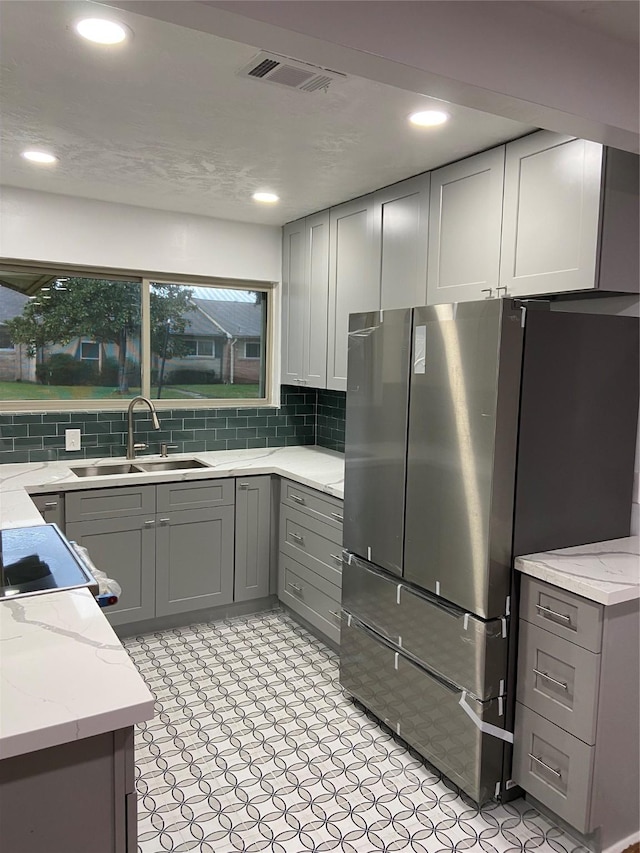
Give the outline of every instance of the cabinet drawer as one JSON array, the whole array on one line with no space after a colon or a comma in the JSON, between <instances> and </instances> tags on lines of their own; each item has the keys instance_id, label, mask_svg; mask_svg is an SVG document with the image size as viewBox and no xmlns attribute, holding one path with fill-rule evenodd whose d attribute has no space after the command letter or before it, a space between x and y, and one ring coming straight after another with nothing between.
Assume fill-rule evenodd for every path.
<instances>
[{"instance_id":1,"label":"cabinet drawer","mask_svg":"<svg viewBox=\"0 0 640 853\"><path fill-rule=\"evenodd\" d=\"M588 745L519 703L517 702L512 777L516 783L580 832L586 833L590 832L590 806L594 753L594 747Z\"/></svg>"},{"instance_id":2,"label":"cabinet drawer","mask_svg":"<svg viewBox=\"0 0 640 853\"><path fill-rule=\"evenodd\" d=\"M166 512L171 510L198 509L226 505L233 505L235 501L235 482L233 478L227 478L195 482L183 482L162 484L157 486L157 512Z\"/></svg>"},{"instance_id":3,"label":"cabinet drawer","mask_svg":"<svg viewBox=\"0 0 640 853\"><path fill-rule=\"evenodd\" d=\"M283 479L281 489L281 502L283 506L293 508L303 512L316 519L326 522L338 530L342 531L343 502L338 499L301 485Z\"/></svg>"},{"instance_id":4,"label":"cabinet drawer","mask_svg":"<svg viewBox=\"0 0 640 853\"><path fill-rule=\"evenodd\" d=\"M70 522L117 518L126 518L137 515L146 515L156 513L156 498L155 485L134 487L98 489L83 491L68 492L65 499L66 521Z\"/></svg>"},{"instance_id":5,"label":"cabinet drawer","mask_svg":"<svg viewBox=\"0 0 640 853\"><path fill-rule=\"evenodd\" d=\"M287 508L282 511L280 521L280 551L317 572L331 582L337 585L341 584L342 551L339 531L296 510Z\"/></svg>"},{"instance_id":6,"label":"cabinet drawer","mask_svg":"<svg viewBox=\"0 0 640 853\"><path fill-rule=\"evenodd\" d=\"M282 602L301 615L336 643L340 643L340 588L330 584L326 580L285 555L281 555L280 564L278 597Z\"/></svg>"},{"instance_id":7,"label":"cabinet drawer","mask_svg":"<svg viewBox=\"0 0 640 853\"><path fill-rule=\"evenodd\" d=\"M521 593L520 618L593 652L599 652L601 648L603 612L602 606L570 592L527 576L523 576Z\"/></svg>"},{"instance_id":8,"label":"cabinet drawer","mask_svg":"<svg viewBox=\"0 0 640 853\"><path fill-rule=\"evenodd\" d=\"M520 626L517 699L528 707L582 740L589 744L595 744L597 705L601 656L576 645L534 625L522 620Z\"/></svg>"}]
</instances>

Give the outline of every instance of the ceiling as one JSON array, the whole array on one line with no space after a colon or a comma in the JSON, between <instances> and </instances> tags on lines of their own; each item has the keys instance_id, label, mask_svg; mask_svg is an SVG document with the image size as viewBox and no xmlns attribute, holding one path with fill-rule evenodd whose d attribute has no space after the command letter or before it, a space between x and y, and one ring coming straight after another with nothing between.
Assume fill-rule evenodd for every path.
<instances>
[{"instance_id":1,"label":"ceiling","mask_svg":"<svg viewBox=\"0 0 640 853\"><path fill-rule=\"evenodd\" d=\"M241 44L124 11L112 12L89 2L4 0L0 5L2 76L2 143L0 153L0 181L5 185L235 220L278 225L519 136L533 128L509 120L450 104L444 106L452 119L439 129L413 129L406 118L414 110L444 107L440 101L353 76L332 84L327 92L307 93L236 75L259 51L260 47ZM109 13L132 28L132 42L111 49L92 45L76 36L71 26L77 17ZM60 161L53 167L33 166L19 157L22 149L41 146L53 149ZM250 198L255 190L275 191L282 200L275 206L259 205Z\"/></svg>"},{"instance_id":2,"label":"ceiling","mask_svg":"<svg viewBox=\"0 0 640 853\"><path fill-rule=\"evenodd\" d=\"M594 31L602 33L622 41L637 45L640 41L640 4L635 0L535 0L533 5L546 12L572 21Z\"/></svg>"}]
</instances>

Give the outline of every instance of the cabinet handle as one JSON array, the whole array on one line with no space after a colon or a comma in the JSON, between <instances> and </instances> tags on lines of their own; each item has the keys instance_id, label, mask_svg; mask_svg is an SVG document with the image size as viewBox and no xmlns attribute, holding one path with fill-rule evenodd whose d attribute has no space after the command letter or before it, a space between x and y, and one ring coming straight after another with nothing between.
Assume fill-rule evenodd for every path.
<instances>
[{"instance_id":1,"label":"cabinet handle","mask_svg":"<svg viewBox=\"0 0 640 853\"><path fill-rule=\"evenodd\" d=\"M486 293L489 295L488 296L484 298L488 299L492 297L492 288L486 288L481 290L482 293Z\"/></svg>"},{"instance_id":2,"label":"cabinet handle","mask_svg":"<svg viewBox=\"0 0 640 853\"><path fill-rule=\"evenodd\" d=\"M563 682L556 679L545 672L534 668L533 671L536 675L541 677L558 686L565 690L568 690L568 686L567 682Z\"/></svg>"},{"instance_id":3,"label":"cabinet handle","mask_svg":"<svg viewBox=\"0 0 640 853\"><path fill-rule=\"evenodd\" d=\"M501 290L505 291L504 292L504 295L507 296L507 286L497 286L496 289L496 291L499 297L499 295Z\"/></svg>"},{"instance_id":4,"label":"cabinet handle","mask_svg":"<svg viewBox=\"0 0 640 853\"><path fill-rule=\"evenodd\" d=\"M329 611L330 615L334 617L336 620L341 621L341 615L339 612L335 611Z\"/></svg>"},{"instance_id":5,"label":"cabinet handle","mask_svg":"<svg viewBox=\"0 0 640 853\"><path fill-rule=\"evenodd\" d=\"M535 606L537 610L550 615L556 618L560 619L564 621L568 624L571 624L571 617L568 615L560 613L542 605L536 604Z\"/></svg>"},{"instance_id":6,"label":"cabinet handle","mask_svg":"<svg viewBox=\"0 0 640 853\"><path fill-rule=\"evenodd\" d=\"M302 588L296 584L290 583L289 584L290 589L294 592L295 595L302 596Z\"/></svg>"},{"instance_id":7,"label":"cabinet handle","mask_svg":"<svg viewBox=\"0 0 640 853\"><path fill-rule=\"evenodd\" d=\"M333 554L333 553L329 555L335 560L333 561L335 561L341 565L342 565L342 556L338 554Z\"/></svg>"},{"instance_id":8,"label":"cabinet handle","mask_svg":"<svg viewBox=\"0 0 640 853\"><path fill-rule=\"evenodd\" d=\"M249 483L247 482L242 482L238 484L241 489L248 489L249 487Z\"/></svg>"},{"instance_id":9,"label":"cabinet handle","mask_svg":"<svg viewBox=\"0 0 640 853\"><path fill-rule=\"evenodd\" d=\"M151 520L148 520L144 521L144 525L147 526L151 526L155 524L155 519Z\"/></svg>"},{"instance_id":10,"label":"cabinet handle","mask_svg":"<svg viewBox=\"0 0 640 853\"><path fill-rule=\"evenodd\" d=\"M340 514L335 512L331 512L330 515L335 519L341 522L343 522L343 515Z\"/></svg>"},{"instance_id":11,"label":"cabinet handle","mask_svg":"<svg viewBox=\"0 0 640 853\"><path fill-rule=\"evenodd\" d=\"M554 775L559 779L562 777L561 771L553 768L545 762L540 758L531 753L528 753L529 758L538 763L542 766L548 771Z\"/></svg>"},{"instance_id":12,"label":"cabinet handle","mask_svg":"<svg viewBox=\"0 0 640 853\"><path fill-rule=\"evenodd\" d=\"M289 537L302 544L304 544L304 538L296 533L291 532L287 534Z\"/></svg>"},{"instance_id":13,"label":"cabinet handle","mask_svg":"<svg viewBox=\"0 0 640 853\"><path fill-rule=\"evenodd\" d=\"M53 508L57 507L58 504L57 501L53 501L49 502L45 502L44 506L47 508Z\"/></svg>"},{"instance_id":14,"label":"cabinet handle","mask_svg":"<svg viewBox=\"0 0 640 853\"><path fill-rule=\"evenodd\" d=\"M292 493L291 495L290 493L290 498L295 502L303 505L305 504L305 500L301 497Z\"/></svg>"},{"instance_id":15,"label":"cabinet handle","mask_svg":"<svg viewBox=\"0 0 640 853\"><path fill-rule=\"evenodd\" d=\"M167 524L170 522L170 518L160 518L159 521L163 524Z\"/></svg>"}]
</instances>

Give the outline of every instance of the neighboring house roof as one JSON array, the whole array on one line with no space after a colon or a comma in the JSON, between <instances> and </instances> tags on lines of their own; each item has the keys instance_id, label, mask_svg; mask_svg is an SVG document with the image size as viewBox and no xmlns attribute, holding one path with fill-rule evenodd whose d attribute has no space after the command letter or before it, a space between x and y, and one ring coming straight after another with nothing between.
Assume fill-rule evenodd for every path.
<instances>
[{"instance_id":1,"label":"neighboring house roof","mask_svg":"<svg viewBox=\"0 0 640 853\"><path fill-rule=\"evenodd\" d=\"M262 305L253 303L221 301L213 299L203 299L193 298L196 308L190 311L186 316L188 323L184 334L190 335L225 336L248 338L261 338L263 322L263 314Z\"/></svg>"},{"instance_id":2,"label":"neighboring house roof","mask_svg":"<svg viewBox=\"0 0 640 853\"><path fill-rule=\"evenodd\" d=\"M0 323L3 323L19 315L23 312L25 306L29 301L28 297L16 291L0 285Z\"/></svg>"}]
</instances>

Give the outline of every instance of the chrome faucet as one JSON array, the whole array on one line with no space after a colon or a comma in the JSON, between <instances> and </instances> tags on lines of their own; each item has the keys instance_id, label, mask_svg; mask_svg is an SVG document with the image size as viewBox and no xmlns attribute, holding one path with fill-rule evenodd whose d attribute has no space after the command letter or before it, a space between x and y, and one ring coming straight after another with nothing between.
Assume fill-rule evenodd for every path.
<instances>
[{"instance_id":1,"label":"chrome faucet","mask_svg":"<svg viewBox=\"0 0 640 853\"><path fill-rule=\"evenodd\" d=\"M128 407L127 413L128 425L127 450L127 459L131 460L135 458L135 451L145 449L148 445L144 443L134 443L133 417L135 405L139 402L144 403L149 409L154 430L160 430L160 426L155 407L151 400L143 396L136 396L131 401Z\"/></svg>"}]
</instances>

